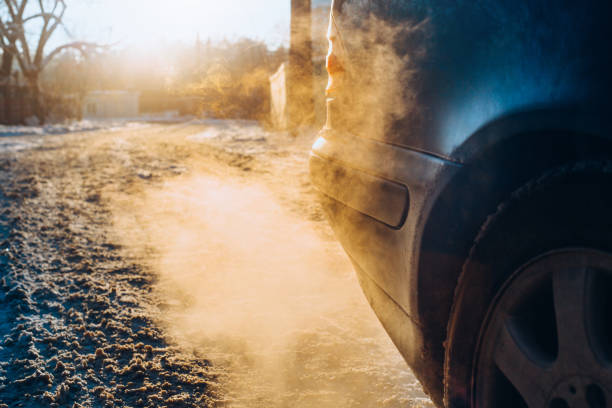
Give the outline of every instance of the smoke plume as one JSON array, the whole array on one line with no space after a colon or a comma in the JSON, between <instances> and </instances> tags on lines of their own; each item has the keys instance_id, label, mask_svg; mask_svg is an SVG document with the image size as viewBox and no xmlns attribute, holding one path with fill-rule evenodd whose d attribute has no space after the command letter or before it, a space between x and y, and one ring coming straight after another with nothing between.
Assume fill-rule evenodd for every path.
<instances>
[{"instance_id":1,"label":"smoke plume","mask_svg":"<svg viewBox=\"0 0 612 408\"><path fill-rule=\"evenodd\" d=\"M266 187L232 180L221 180L203 175L180 178L142 192L136 199L115 197L115 227L130 256L146 261L159 278L155 290L160 302L160 321L171 338L186 351L210 360L218 377L217 391L220 406L243 407L393 407L406 406L423 397L413 377L379 325L361 293L348 261L337 243L327 241L309 223L286 211Z\"/></svg>"}]
</instances>

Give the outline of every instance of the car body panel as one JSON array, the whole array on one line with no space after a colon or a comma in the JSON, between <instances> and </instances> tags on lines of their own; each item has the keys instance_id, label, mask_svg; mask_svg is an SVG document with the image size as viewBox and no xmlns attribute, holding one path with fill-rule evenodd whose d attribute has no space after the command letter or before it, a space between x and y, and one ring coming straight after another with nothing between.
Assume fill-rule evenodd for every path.
<instances>
[{"instance_id":1,"label":"car body panel","mask_svg":"<svg viewBox=\"0 0 612 408\"><path fill-rule=\"evenodd\" d=\"M430 295L416 290L420 286L418 271L422 235L434 197L452 176L462 168L459 164L415 151L370 140L339 133L332 130L323 130L313 148L310 164L313 184L323 193L321 201L336 235L352 261L364 293L385 329L428 393L439 403L441 398L442 364L433 365L429 362L435 360L436 346L427 335L420 307L424 302L418 297ZM349 203L339 200L335 191L352 191L355 187L350 178L328 177L328 171L336 172L338 167L344 167L349 172L355 170L397 183L408 189L409 207L401 227L393 228L384 219L376 219L368 210L371 206L370 200L384 200L378 208L384 208L385 197L379 194L362 203L358 200ZM357 197L369 197L358 192ZM396 206L392 206L387 209L392 212Z\"/></svg>"},{"instance_id":2,"label":"car body panel","mask_svg":"<svg viewBox=\"0 0 612 408\"><path fill-rule=\"evenodd\" d=\"M463 162L467 160L461 149L479 129L509 114L550 108L559 109L574 105L594 111L610 111L609 96L612 90L612 57L607 39L612 38L612 26L608 23L612 12L612 4L604 1L575 2L567 0L550 4L543 0L518 3L510 0L462 1L440 0L414 1L361 1L362 4L392 3L396 10L388 10L380 17L391 26L414 26L420 29L392 31L393 48L411 75L398 77L409 91L403 101L407 106L403 116L397 114L384 133L371 132L360 135ZM357 28L348 23L342 28L342 6L336 5L340 32L344 28L346 54L360 57L346 62L362 71L362 65L369 64L356 49L360 42L351 47L349 38ZM389 73L383 70L375 73L383 76Z\"/></svg>"},{"instance_id":3,"label":"car body panel","mask_svg":"<svg viewBox=\"0 0 612 408\"><path fill-rule=\"evenodd\" d=\"M446 168L445 177L450 177L453 170L458 169L461 165L429 155L367 139L362 139L340 134L332 130L323 130L314 145L311 161L311 172L314 185L321 191L334 198L334 190L354 190L354 184L338 184L338 179L321 176L319 160L326 160L330 166L340 165L350 169L355 169L408 187L410 200L406 218L400 228L392 228L382 220L373 218L363 207L370 204L356 202L350 206L354 211L343 211L339 205L333 210L328 210L332 226L345 249L354 261L363 270L413 318L418 319L418 306L417 292L410 289L417 287L416 275L409 272L409 265L415 265L418 245L416 232L423 229L424 215L428 213L428 196L434 193L433 187L442 185L437 179Z\"/></svg>"},{"instance_id":4,"label":"car body panel","mask_svg":"<svg viewBox=\"0 0 612 408\"><path fill-rule=\"evenodd\" d=\"M610 156L612 136L610 96L612 92L612 54L608 42L612 35L612 3L601 1L577 2L566 0L551 4L544 0L521 2L506 0L462 1L440 0L357 0L361 8L386 3L390 8L376 12L376 22L383 20L385 29L376 33L392 33L392 48L400 58L390 59L391 65L400 60L409 76L399 75L397 70L377 70L372 73L388 77L359 82L354 77L368 71L370 63L358 49L364 42L347 39L363 27L342 22L343 5L334 0L331 23L337 20L337 37L343 39L341 57L346 73L342 81L348 92L368 97L361 109L356 108L358 98L335 94L328 99L328 121L313 148L313 158L318 162L310 169L315 186L327 195L322 200L335 233L352 260L367 298L395 344L436 403L441 405L445 330L458 274L482 223L513 190L548 168L570 161ZM373 197L348 200L337 200L356 186L347 179L330 182L330 177L319 177L327 161L329 168L340 166L404 186L408 192L408 209L402 224L396 224L401 205L384 206L390 196L372 191ZM401 92L402 102L386 88L381 98L368 95L377 91L367 86L393 83ZM386 105L394 105L385 118L380 112ZM371 201L376 202L376 212L370 210ZM368 197L368 193L359 192L356 197ZM349 115L358 116L354 126ZM373 120L360 121L371 113ZM406 104L399 111L396 103Z\"/></svg>"},{"instance_id":5,"label":"car body panel","mask_svg":"<svg viewBox=\"0 0 612 408\"><path fill-rule=\"evenodd\" d=\"M383 223L390 228L397 229L403 225L407 214L409 202L409 194L405 185L344 165L313 154L310 159L311 174L313 174L313 182L323 193L348 206ZM336 187L350 185L350 189Z\"/></svg>"}]
</instances>

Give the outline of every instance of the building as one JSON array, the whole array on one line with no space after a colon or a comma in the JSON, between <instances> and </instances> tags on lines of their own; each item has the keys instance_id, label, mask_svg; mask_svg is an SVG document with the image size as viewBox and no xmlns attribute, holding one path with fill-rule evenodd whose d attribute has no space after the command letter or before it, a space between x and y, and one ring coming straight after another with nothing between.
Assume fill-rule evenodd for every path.
<instances>
[{"instance_id":1,"label":"building","mask_svg":"<svg viewBox=\"0 0 612 408\"><path fill-rule=\"evenodd\" d=\"M139 113L139 92L125 91L94 91L87 94L83 101L83 117L87 119L122 118L138 117Z\"/></svg>"},{"instance_id":2,"label":"building","mask_svg":"<svg viewBox=\"0 0 612 408\"><path fill-rule=\"evenodd\" d=\"M270 93L271 121L274 127L278 129L285 129L287 126L287 114L286 112L287 106L286 78L285 63L283 63L273 75L269 77L270 83Z\"/></svg>"}]
</instances>

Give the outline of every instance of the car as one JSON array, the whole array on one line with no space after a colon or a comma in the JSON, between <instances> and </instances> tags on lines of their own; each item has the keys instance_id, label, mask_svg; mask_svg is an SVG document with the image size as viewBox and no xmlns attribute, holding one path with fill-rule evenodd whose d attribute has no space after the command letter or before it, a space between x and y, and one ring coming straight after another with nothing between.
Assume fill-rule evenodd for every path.
<instances>
[{"instance_id":1,"label":"car","mask_svg":"<svg viewBox=\"0 0 612 408\"><path fill-rule=\"evenodd\" d=\"M330 13L326 123L313 146L310 157L310 175L334 232L351 260L364 293L383 326L435 404L440 407L612 407L612 3L607 1L533 0L333 0Z\"/></svg>"}]
</instances>

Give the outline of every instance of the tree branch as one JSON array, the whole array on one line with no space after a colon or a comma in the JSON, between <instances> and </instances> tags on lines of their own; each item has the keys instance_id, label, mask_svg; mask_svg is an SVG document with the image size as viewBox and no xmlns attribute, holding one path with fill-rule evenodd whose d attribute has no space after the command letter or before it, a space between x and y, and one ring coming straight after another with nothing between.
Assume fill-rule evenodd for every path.
<instances>
[{"instance_id":1,"label":"tree branch","mask_svg":"<svg viewBox=\"0 0 612 408\"><path fill-rule=\"evenodd\" d=\"M57 55L61 52L67 49L75 49L79 51L83 54L87 54L87 50L95 49L104 47L103 45L87 42L72 42L58 47L51 51L44 59L39 67L42 69Z\"/></svg>"},{"instance_id":2,"label":"tree branch","mask_svg":"<svg viewBox=\"0 0 612 408\"><path fill-rule=\"evenodd\" d=\"M24 19L23 18L23 23L26 23L32 20L39 18L45 18L50 20L54 19L56 20L60 18L51 12L43 12L45 13L40 13L29 16Z\"/></svg>"},{"instance_id":3,"label":"tree branch","mask_svg":"<svg viewBox=\"0 0 612 408\"><path fill-rule=\"evenodd\" d=\"M78 41L65 44L55 48L45 56L45 48L49 40L58 27L63 24L63 18L67 8L65 0L54 0L50 3L43 0L0 0L0 4L3 3L8 11L7 21L0 20L0 48L4 52L13 54L17 61L25 77L36 78L56 55L67 49L75 49L85 54L91 49L101 48L105 46L87 42ZM39 37L36 45L27 41L25 29L25 24L38 19L42 20ZM29 4L40 9L36 13L25 17L23 15ZM36 51L32 56L30 52L31 49Z\"/></svg>"},{"instance_id":4,"label":"tree branch","mask_svg":"<svg viewBox=\"0 0 612 408\"><path fill-rule=\"evenodd\" d=\"M25 37L25 31L23 25L23 15L28 0L23 0L20 4L15 0L5 0L4 2L8 9L11 19L9 23L15 27L7 27L3 25L2 35L6 36L9 43L13 44L19 41L21 44L22 52L19 53L15 45L16 55L20 66L22 70L26 69L32 65L29 46Z\"/></svg>"},{"instance_id":5,"label":"tree branch","mask_svg":"<svg viewBox=\"0 0 612 408\"><path fill-rule=\"evenodd\" d=\"M16 18L16 14L14 9L14 5L12 1L13 0L5 0L5 4L6 4L10 15L12 20L15 21Z\"/></svg>"},{"instance_id":6,"label":"tree branch","mask_svg":"<svg viewBox=\"0 0 612 408\"><path fill-rule=\"evenodd\" d=\"M23 16L24 11L27 4L27 0L22 0L21 5L17 8L19 9L18 14L21 16ZM15 5L17 5L16 1L15 0Z\"/></svg>"},{"instance_id":7,"label":"tree branch","mask_svg":"<svg viewBox=\"0 0 612 408\"><path fill-rule=\"evenodd\" d=\"M44 49L48 41L53 33L59 25L63 23L63 17L66 10L66 6L63 0L55 0L52 12L50 12L54 15L55 21L49 28L49 23L50 19L44 17L44 23L39 40L36 48L36 52L34 60L34 64L38 66L40 65L44 66L43 61L44 53ZM62 9L58 16L56 12L58 5L61 5ZM41 2L43 0L38 0Z\"/></svg>"}]
</instances>

